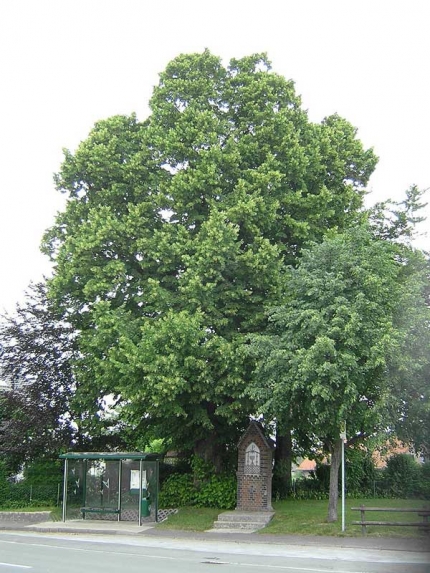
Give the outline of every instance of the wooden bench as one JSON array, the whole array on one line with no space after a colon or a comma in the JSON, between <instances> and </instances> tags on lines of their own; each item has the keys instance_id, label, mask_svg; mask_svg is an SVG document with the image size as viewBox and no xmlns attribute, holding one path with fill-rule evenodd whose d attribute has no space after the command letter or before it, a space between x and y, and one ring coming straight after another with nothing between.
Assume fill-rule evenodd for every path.
<instances>
[{"instance_id":1,"label":"wooden bench","mask_svg":"<svg viewBox=\"0 0 430 573\"><path fill-rule=\"evenodd\" d=\"M81 507L80 510L83 516L83 519L85 519L87 513L102 514L115 514L120 515L120 509L111 507Z\"/></svg>"},{"instance_id":2,"label":"wooden bench","mask_svg":"<svg viewBox=\"0 0 430 573\"><path fill-rule=\"evenodd\" d=\"M423 508L393 508L371 507L362 506L350 508L354 511L361 511L361 521L351 521L352 525L362 525L362 534L365 535L367 534L366 526L413 526L421 528L428 531L430 527L429 517L430 515L430 509L425 507ZM404 522L396 521L374 521L366 520L365 512L376 512L405 512L418 514L416 515L423 518L421 521L402 521Z\"/></svg>"}]
</instances>

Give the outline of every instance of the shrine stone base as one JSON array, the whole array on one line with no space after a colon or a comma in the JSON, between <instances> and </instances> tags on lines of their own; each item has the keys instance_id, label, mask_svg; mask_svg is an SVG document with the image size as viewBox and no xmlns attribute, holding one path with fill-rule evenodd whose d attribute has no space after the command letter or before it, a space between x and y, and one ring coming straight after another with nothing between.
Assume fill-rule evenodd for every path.
<instances>
[{"instance_id":1,"label":"shrine stone base","mask_svg":"<svg viewBox=\"0 0 430 573\"><path fill-rule=\"evenodd\" d=\"M211 531L217 532L235 531L233 532L250 533L256 531L265 527L271 520L273 518L274 512L262 511L244 511L236 510L234 511L224 512L218 515L217 521L215 522Z\"/></svg>"}]
</instances>

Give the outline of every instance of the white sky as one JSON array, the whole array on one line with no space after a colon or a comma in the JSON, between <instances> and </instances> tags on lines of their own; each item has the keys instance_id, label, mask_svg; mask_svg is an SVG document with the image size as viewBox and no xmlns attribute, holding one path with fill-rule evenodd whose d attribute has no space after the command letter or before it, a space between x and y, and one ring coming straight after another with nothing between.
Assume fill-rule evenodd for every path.
<instances>
[{"instance_id":1,"label":"white sky","mask_svg":"<svg viewBox=\"0 0 430 573\"><path fill-rule=\"evenodd\" d=\"M387 198L401 199L405 190L414 183L423 188L430 188L430 32L430 0L267 0L258 3L252 0L181 0L0 0L0 269L0 309L12 310L31 280L36 281L51 270L47 260L38 250L42 234L51 224L64 199L54 188L52 176L60 167L63 147L73 150L87 135L95 121L117 114L137 113L139 120L148 114L147 104L159 74L171 59L181 53L200 52L207 47L226 62L231 58L266 50L276 72L293 79L312 120L319 121L325 116L337 112L359 128L359 136L366 146L373 146L381 160L370 183L370 203ZM419 247L430 249L430 241L422 238Z\"/></svg>"}]
</instances>

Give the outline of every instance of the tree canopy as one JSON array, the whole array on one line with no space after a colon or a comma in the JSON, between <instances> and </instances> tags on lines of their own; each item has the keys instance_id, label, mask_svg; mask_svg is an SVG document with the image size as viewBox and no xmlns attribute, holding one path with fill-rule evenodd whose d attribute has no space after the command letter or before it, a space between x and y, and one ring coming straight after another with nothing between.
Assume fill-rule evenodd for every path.
<instances>
[{"instance_id":1,"label":"tree canopy","mask_svg":"<svg viewBox=\"0 0 430 573\"><path fill-rule=\"evenodd\" d=\"M0 372L7 385L0 393L0 451L11 470L18 470L22 464L45 456L56 456L59 449L70 447L77 433L77 429L73 422L70 403L75 387L75 382L72 370L72 360L76 351L74 343L75 338L73 330L59 316L46 298L46 286L41 282L28 289L25 303L17 305L16 313L2 316L0 323L0 340L4 351L0 358Z\"/></svg>"},{"instance_id":2,"label":"tree canopy","mask_svg":"<svg viewBox=\"0 0 430 573\"><path fill-rule=\"evenodd\" d=\"M273 72L264 53L232 61L226 66L208 51L176 57L164 71L150 101L151 115L141 123L134 117L116 116L99 122L74 153L68 151L56 180L58 190L67 195L67 206L47 232L42 246L56 265L49 291L77 330L81 359L75 374L79 378L78 397L87 412L99 411L109 394L122 418L140 434L169 437L172 447L192 447L216 458L216 451L235 441L256 406L246 391L253 365L244 350L249 333L261 332L266 326L265 305L278 303L283 292L285 264L295 264L302 248L311 241L321 241L329 229L339 231L360 221L365 187L377 161L373 151L364 149L353 127L336 114L318 123L311 123L291 82Z\"/></svg>"},{"instance_id":3,"label":"tree canopy","mask_svg":"<svg viewBox=\"0 0 430 573\"><path fill-rule=\"evenodd\" d=\"M269 332L254 337L250 352L259 359L251 394L269 419L288 416L299 440L310 437L332 455L331 493L334 497L329 508L329 520L336 520L337 471L340 460L340 431L346 421L350 443L365 438L378 432L397 429L400 421L414 410L413 397L423 399L423 375L429 362L424 349L428 348L430 316L426 291L428 287L428 264L423 255L410 248L376 237L368 228L363 226L329 237L304 252L297 268L291 268L286 276L285 297L282 304L271 310Z\"/></svg>"}]
</instances>

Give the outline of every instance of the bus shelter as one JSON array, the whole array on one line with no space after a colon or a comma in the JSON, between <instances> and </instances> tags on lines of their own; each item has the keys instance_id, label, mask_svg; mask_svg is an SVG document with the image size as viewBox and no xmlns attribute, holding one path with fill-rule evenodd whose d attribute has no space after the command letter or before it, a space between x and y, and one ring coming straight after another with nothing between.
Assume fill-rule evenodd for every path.
<instances>
[{"instance_id":1,"label":"bus shelter","mask_svg":"<svg viewBox=\"0 0 430 573\"><path fill-rule=\"evenodd\" d=\"M160 454L136 452L72 452L59 455L64 461L63 500L62 515L63 521L71 519L98 519L124 521L136 521L140 526L142 522L157 521L158 510L159 466Z\"/></svg>"}]
</instances>

